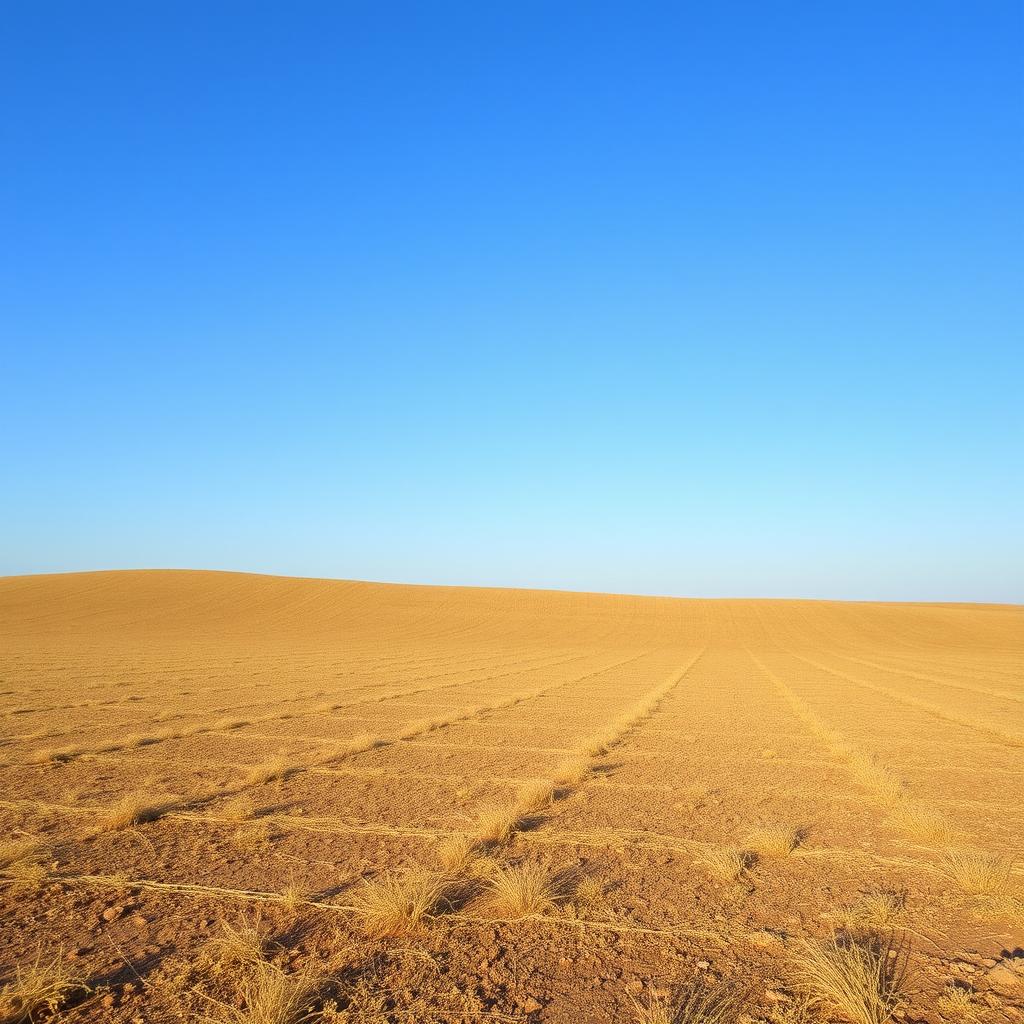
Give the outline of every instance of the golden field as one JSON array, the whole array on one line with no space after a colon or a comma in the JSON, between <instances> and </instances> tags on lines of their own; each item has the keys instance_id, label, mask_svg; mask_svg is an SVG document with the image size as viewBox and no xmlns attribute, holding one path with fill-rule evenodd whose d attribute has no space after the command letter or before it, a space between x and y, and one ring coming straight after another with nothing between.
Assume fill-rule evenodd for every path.
<instances>
[{"instance_id":1,"label":"golden field","mask_svg":"<svg viewBox=\"0 0 1024 1024\"><path fill-rule=\"evenodd\" d=\"M679 1024L1024 1021L1024 758L1024 608L1004 606L669 599L527 591L402 586L166 570L0 578L0 1020L89 1022L508 1021Z\"/></svg>"}]
</instances>

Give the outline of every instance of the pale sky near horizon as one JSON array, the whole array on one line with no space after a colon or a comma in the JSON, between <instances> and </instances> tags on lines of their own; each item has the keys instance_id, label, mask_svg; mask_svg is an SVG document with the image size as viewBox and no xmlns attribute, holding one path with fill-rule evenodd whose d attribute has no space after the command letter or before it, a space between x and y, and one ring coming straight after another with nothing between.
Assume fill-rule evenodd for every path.
<instances>
[{"instance_id":1,"label":"pale sky near horizon","mask_svg":"<svg viewBox=\"0 0 1024 1024\"><path fill-rule=\"evenodd\" d=\"M3 186L0 192L0 574L168 566L411 582L550 587L654 594L1024 602L1024 95L1021 4L607 3L61 3L9 3L0 44Z\"/></svg>"}]
</instances>

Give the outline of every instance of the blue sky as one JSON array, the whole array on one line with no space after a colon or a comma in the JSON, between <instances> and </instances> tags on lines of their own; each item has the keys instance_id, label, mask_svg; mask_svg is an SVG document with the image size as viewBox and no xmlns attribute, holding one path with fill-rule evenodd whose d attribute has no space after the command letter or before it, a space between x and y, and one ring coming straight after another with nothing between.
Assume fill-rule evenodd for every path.
<instances>
[{"instance_id":1,"label":"blue sky","mask_svg":"<svg viewBox=\"0 0 1024 1024\"><path fill-rule=\"evenodd\" d=\"M1018 2L625 4L577 3L96 3L8 3L0 43L2 189L0 267L0 573L153 566L202 567L397 581L555 587L669 594L1024 601L1024 338L1024 90L1020 66L1022 10Z\"/></svg>"}]
</instances>

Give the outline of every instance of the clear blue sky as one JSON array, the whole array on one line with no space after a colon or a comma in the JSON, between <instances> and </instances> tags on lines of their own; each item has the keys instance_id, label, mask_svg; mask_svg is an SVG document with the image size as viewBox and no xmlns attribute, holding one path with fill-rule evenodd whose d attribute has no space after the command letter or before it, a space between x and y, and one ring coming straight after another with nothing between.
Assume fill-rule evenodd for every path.
<instances>
[{"instance_id":1,"label":"clear blue sky","mask_svg":"<svg viewBox=\"0 0 1024 1024\"><path fill-rule=\"evenodd\" d=\"M70 2L5 3L0 41L2 247L0 251L0 573L148 566L204 567L398 581L537 586L674 594L1024 601L1024 148L1020 2L697 3Z\"/></svg>"}]
</instances>

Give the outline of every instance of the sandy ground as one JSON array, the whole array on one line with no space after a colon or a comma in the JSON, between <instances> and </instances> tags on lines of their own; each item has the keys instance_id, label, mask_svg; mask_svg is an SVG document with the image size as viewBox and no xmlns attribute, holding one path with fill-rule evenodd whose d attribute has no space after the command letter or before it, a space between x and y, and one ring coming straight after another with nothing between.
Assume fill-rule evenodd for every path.
<instances>
[{"instance_id":1,"label":"sandy ground","mask_svg":"<svg viewBox=\"0 0 1024 1024\"><path fill-rule=\"evenodd\" d=\"M39 960L61 960L86 987L66 993L56 1019L72 1022L242 1020L254 1001L243 964L219 938L250 921L262 934L264 959L284 977L311 981L303 1006L348 1021L635 1021L639 1007L696 984L734 999L729 1020L843 1020L835 1004L806 1005L807 982L797 965L804 944L881 933L900 944L908 965L893 1012L902 1021L1024 1021L1024 875L1018 862L1024 833L1024 609L1017 607L770 601L711 601L399 586L190 572L128 572L0 579L0 882L0 979ZM385 931L365 910L367 879L442 879L443 887L420 921ZM492 895L494 873L530 863L546 870L551 890L538 909L518 917ZM508 833L485 842L480 817L493 807L509 812ZM789 830L795 848L772 853L757 829ZM442 868L444 853L460 835L473 850L465 863ZM981 884L955 867L962 855L985 867ZM560 779L529 806L532 781ZM575 778L563 780L565 762L583 757Z\"/></svg>"}]
</instances>

